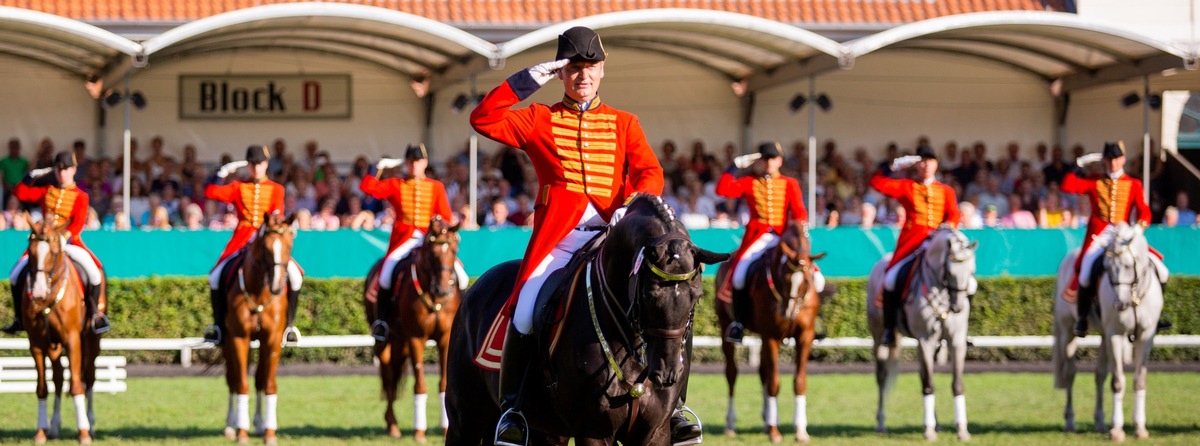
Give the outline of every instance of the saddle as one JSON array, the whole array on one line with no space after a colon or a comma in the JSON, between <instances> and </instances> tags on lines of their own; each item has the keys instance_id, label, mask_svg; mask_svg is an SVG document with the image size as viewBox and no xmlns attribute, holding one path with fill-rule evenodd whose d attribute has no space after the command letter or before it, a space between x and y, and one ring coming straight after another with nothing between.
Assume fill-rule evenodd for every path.
<instances>
[{"instance_id":1,"label":"saddle","mask_svg":"<svg viewBox=\"0 0 1200 446\"><path fill-rule=\"evenodd\" d=\"M238 281L238 271L241 270L244 259L245 250L239 250L232 255L222 271L218 281L219 291L223 293L236 287L240 289L241 285Z\"/></svg>"},{"instance_id":2,"label":"saddle","mask_svg":"<svg viewBox=\"0 0 1200 446\"><path fill-rule=\"evenodd\" d=\"M533 332L539 337L539 344L546 346L545 352L548 357L553 354L564 327L563 323L576 293L577 285L585 280L585 265L597 256L607 234L606 230L598 233L576 252L565 267L554 272L548 277L538 294L534 309L534 321Z\"/></svg>"}]
</instances>

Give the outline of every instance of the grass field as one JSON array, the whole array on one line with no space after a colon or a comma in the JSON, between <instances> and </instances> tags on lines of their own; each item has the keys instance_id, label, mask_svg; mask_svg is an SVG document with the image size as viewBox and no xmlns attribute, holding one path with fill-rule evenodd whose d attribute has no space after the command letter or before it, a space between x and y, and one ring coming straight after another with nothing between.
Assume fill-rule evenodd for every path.
<instances>
[{"instance_id":1,"label":"grass field","mask_svg":"<svg viewBox=\"0 0 1200 446\"><path fill-rule=\"evenodd\" d=\"M98 444L229 444L221 436L227 397L222 377L195 378L132 378L127 393L96 395ZM1077 418L1082 434L1061 434L1062 392L1053 390L1049 374L988 373L968 375L966 380L972 444L1040 445L1107 443L1107 436L1090 432L1094 393L1090 374L1077 378ZM280 441L286 444L412 444L411 397L407 392L397 406L405 438L398 441L383 436L382 403L378 397L378 380L369 376L286 377L280 378ZM875 390L873 376L863 374L815 375L809 379L808 413L813 445L922 443L920 391L916 374L902 375L888 405L891 434L884 436L874 433ZM1149 378L1148 413L1151 438L1136 444L1200 444L1200 414L1195 407L1200 391L1200 375L1193 373L1152 373ZM724 378L717 375L694 375L689 404L707 421L704 445L768 444L761 430L761 392L755 376L743 375L738 382L738 437L729 439L722 434L726 404ZM30 443L36 419L36 398L30 394L0 394L0 443ZM937 400L942 442L954 442L949 377L939 375ZM785 378L780 400L780 416L786 444L792 444L792 403L790 379ZM50 444L74 444L74 414L65 398L63 439ZM437 397L432 396L429 409L430 426L437 426ZM434 428L429 444L442 444L440 433ZM1131 396L1126 396L1126 420L1130 420Z\"/></svg>"}]
</instances>

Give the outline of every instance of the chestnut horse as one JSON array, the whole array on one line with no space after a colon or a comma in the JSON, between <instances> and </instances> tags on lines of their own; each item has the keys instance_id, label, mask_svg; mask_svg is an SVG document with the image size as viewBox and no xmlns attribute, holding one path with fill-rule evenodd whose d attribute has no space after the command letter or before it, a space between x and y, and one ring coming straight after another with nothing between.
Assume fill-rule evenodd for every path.
<instances>
[{"instance_id":1,"label":"chestnut horse","mask_svg":"<svg viewBox=\"0 0 1200 446\"><path fill-rule=\"evenodd\" d=\"M447 347L452 323L460 303L460 285L455 270L459 243L458 224L452 226L439 216L431 220L423 243L396 265L397 277L394 284L391 315L386 322L390 328L387 342L377 342L373 352L378 359L384 394L387 400L385 418L389 435L395 438L402 436L392 407L397 397L399 381L404 377L404 363L407 359L414 375L414 424L416 441L425 442L427 389L423 365L425 345L429 339L435 339L439 352L440 377L438 386L442 409L440 425L444 431L449 423L445 408ZM377 320L375 302L378 291L378 275L382 266L382 259L371 268L365 282L364 301L368 323Z\"/></svg>"},{"instance_id":2,"label":"chestnut horse","mask_svg":"<svg viewBox=\"0 0 1200 446\"><path fill-rule=\"evenodd\" d=\"M225 268L236 278L230 286L225 286L228 310L225 322L229 332L223 345L226 367L226 378L230 393L225 432L226 437L244 443L249 441L249 387L248 372L250 345L253 340L259 341L259 351L255 382L258 396L255 418L256 433L262 434L266 444L276 444L277 419L276 414L277 403L276 372L282 347L287 311L287 269L291 256L295 232L291 226L294 215L285 219L275 212L264 216L264 222L253 240L238 252L238 258L230 261Z\"/></svg>"},{"instance_id":3,"label":"chestnut horse","mask_svg":"<svg viewBox=\"0 0 1200 446\"><path fill-rule=\"evenodd\" d=\"M25 294L21 298L30 299L22 307L20 317L27 333L37 375L38 420L35 442L42 445L48 438L57 438L61 422L60 405L64 379L64 371L60 359L65 350L69 359L70 391L74 403L80 444L92 444L91 432L95 417L92 404L95 375L95 361L99 351L100 336L91 330L84 299L84 283L77 268L69 259L64 249L67 224L56 226L42 222L30 222L31 234L29 238L27 271L19 282L13 286L12 292ZM52 418L47 415L47 399L48 391L45 366L47 356L51 365L55 387L55 398Z\"/></svg>"},{"instance_id":4,"label":"chestnut horse","mask_svg":"<svg viewBox=\"0 0 1200 446\"><path fill-rule=\"evenodd\" d=\"M824 253L812 255L810 241L806 229L790 223L779 243L764 252L760 259L748 267L746 279L747 288L742 297L747 299L750 310L743 323L746 329L759 333L763 341L759 370L764 395L763 414L767 434L772 442L778 443L783 440L778 425L778 407L777 398L780 391L779 368L779 351L784 338L796 339L796 370L794 378L796 441L808 442L806 407L807 363L815 336L815 324L820 305L820 297L813 285L813 262L824 257ZM726 435L733 435L736 418L734 410L734 390L738 371L733 343L722 340L722 350L724 354L729 403L726 420ZM718 300L717 314L720 327L728 326L733 319L732 305ZM719 272L725 272L729 269L723 266ZM717 283L721 283L722 278L718 276Z\"/></svg>"}]
</instances>

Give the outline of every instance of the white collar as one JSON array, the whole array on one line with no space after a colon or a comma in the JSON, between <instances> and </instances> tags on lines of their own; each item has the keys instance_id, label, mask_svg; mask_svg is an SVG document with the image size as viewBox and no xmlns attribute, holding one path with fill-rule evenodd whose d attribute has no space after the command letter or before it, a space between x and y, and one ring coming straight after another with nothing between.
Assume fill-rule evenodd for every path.
<instances>
[{"instance_id":1,"label":"white collar","mask_svg":"<svg viewBox=\"0 0 1200 446\"><path fill-rule=\"evenodd\" d=\"M936 177L931 177L929 178L921 181L924 185L928 186L936 182Z\"/></svg>"},{"instance_id":2,"label":"white collar","mask_svg":"<svg viewBox=\"0 0 1200 446\"><path fill-rule=\"evenodd\" d=\"M1123 169L1112 173L1109 173L1108 176L1111 180L1117 180L1124 175L1124 173Z\"/></svg>"}]
</instances>

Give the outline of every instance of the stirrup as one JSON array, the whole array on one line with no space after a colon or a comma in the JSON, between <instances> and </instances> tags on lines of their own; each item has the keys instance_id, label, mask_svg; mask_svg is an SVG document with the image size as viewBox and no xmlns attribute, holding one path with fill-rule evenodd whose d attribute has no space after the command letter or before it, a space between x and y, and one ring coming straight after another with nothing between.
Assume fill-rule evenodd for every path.
<instances>
[{"instance_id":1,"label":"stirrup","mask_svg":"<svg viewBox=\"0 0 1200 446\"><path fill-rule=\"evenodd\" d=\"M282 344L283 347L294 347L299 346L302 337L299 331L296 327L292 326L288 326L285 330L283 339Z\"/></svg>"},{"instance_id":2,"label":"stirrup","mask_svg":"<svg viewBox=\"0 0 1200 446\"><path fill-rule=\"evenodd\" d=\"M744 338L744 326L741 322L733 321L726 327L724 339L726 341L738 345L742 345Z\"/></svg>"},{"instance_id":3,"label":"stirrup","mask_svg":"<svg viewBox=\"0 0 1200 446\"><path fill-rule=\"evenodd\" d=\"M111 328L110 321L104 313L96 312L92 318L92 331L96 334L102 334L108 332Z\"/></svg>"},{"instance_id":4,"label":"stirrup","mask_svg":"<svg viewBox=\"0 0 1200 446\"><path fill-rule=\"evenodd\" d=\"M217 325L213 324L206 327L203 337L204 341L211 343L215 345L220 345L223 341L223 334L221 330Z\"/></svg>"},{"instance_id":5,"label":"stirrup","mask_svg":"<svg viewBox=\"0 0 1200 446\"><path fill-rule=\"evenodd\" d=\"M387 342L390 328L387 322L380 319L377 319L371 324L370 333L376 342Z\"/></svg>"},{"instance_id":6,"label":"stirrup","mask_svg":"<svg viewBox=\"0 0 1200 446\"><path fill-rule=\"evenodd\" d=\"M701 420L695 412L685 405L675 411L681 416L685 413L691 414L691 417L696 421L695 425L700 433L699 436L692 438L676 440L675 438L671 438L672 442L672 446L681 446L699 444L703 443L703 425ZM673 436L674 431L670 432Z\"/></svg>"},{"instance_id":7,"label":"stirrup","mask_svg":"<svg viewBox=\"0 0 1200 446\"><path fill-rule=\"evenodd\" d=\"M516 411L510 408L503 413L499 419L494 436L494 444L497 446L528 446L530 434L527 420L521 411ZM520 426L524 427L524 443L517 443L501 440L500 435L501 433L500 428L504 421L510 416L520 418ZM514 422L512 419L510 423Z\"/></svg>"}]
</instances>

